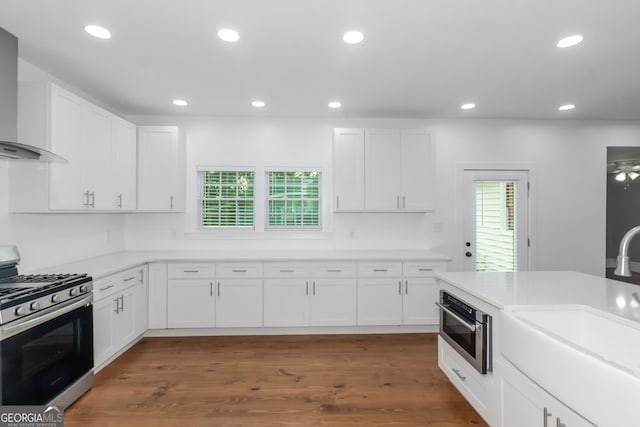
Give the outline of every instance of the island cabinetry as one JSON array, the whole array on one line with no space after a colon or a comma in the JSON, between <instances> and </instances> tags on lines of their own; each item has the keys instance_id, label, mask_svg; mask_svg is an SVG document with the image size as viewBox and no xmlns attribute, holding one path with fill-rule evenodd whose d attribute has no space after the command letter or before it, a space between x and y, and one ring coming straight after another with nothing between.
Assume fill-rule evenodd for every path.
<instances>
[{"instance_id":1,"label":"island cabinetry","mask_svg":"<svg viewBox=\"0 0 640 427\"><path fill-rule=\"evenodd\" d=\"M500 393L502 411L501 418L502 426L537 427L591 427L595 425L590 422L556 399L529 379L510 363L502 360L502 367L501 394Z\"/></svg>"},{"instance_id":2,"label":"island cabinetry","mask_svg":"<svg viewBox=\"0 0 640 427\"><path fill-rule=\"evenodd\" d=\"M188 328L215 327L215 294L214 290L215 272L215 265L211 263L201 263L195 264L182 263L178 264L168 264L167 313L167 328Z\"/></svg>"},{"instance_id":3,"label":"island cabinetry","mask_svg":"<svg viewBox=\"0 0 640 427\"><path fill-rule=\"evenodd\" d=\"M220 263L216 265L217 273L215 291L216 308L215 312L216 320L216 327L263 327L263 275L261 263Z\"/></svg>"},{"instance_id":4,"label":"island cabinetry","mask_svg":"<svg viewBox=\"0 0 640 427\"><path fill-rule=\"evenodd\" d=\"M144 333L147 327L147 290L146 267L142 266L94 281L94 366L99 369L108 361L122 352Z\"/></svg>"}]
</instances>

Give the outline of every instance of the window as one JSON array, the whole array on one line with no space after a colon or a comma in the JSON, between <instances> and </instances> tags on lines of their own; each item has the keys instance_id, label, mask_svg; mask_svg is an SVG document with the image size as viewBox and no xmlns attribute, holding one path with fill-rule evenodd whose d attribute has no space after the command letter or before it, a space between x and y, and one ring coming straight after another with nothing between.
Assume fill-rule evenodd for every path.
<instances>
[{"instance_id":1,"label":"window","mask_svg":"<svg viewBox=\"0 0 640 427\"><path fill-rule=\"evenodd\" d=\"M213 227L227 228L254 227L254 171L246 171L208 170L200 172L201 188L200 213L200 226L204 228Z\"/></svg>"},{"instance_id":2,"label":"window","mask_svg":"<svg viewBox=\"0 0 640 427\"><path fill-rule=\"evenodd\" d=\"M320 171L312 171L298 172L292 171L271 171L267 173L268 193L267 228L306 228L319 229L321 225L320 218Z\"/></svg>"}]
</instances>

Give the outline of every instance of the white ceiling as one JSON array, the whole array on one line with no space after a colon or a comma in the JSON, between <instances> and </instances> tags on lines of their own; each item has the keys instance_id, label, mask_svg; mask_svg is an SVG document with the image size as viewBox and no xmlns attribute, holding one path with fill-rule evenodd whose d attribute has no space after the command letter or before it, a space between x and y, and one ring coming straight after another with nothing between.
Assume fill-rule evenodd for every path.
<instances>
[{"instance_id":1,"label":"white ceiling","mask_svg":"<svg viewBox=\"0 0 640 427\"><path fill-rule=\"evenodd\" d=\"M231 115L341 117L516 118L640 119L640 1L632 0L0 0L0 26L19 37L21 57L128 115ZM83 32L84 26L91 23L109 28L114 36L108 41L96 39ZM222 27L232 27L240 33L240 41L232 44L219 40L215 34ZM578 33L584 36L583 44L560 50L555 45L561 37ZM349 29L360 29L366 37L360 45L346 45L341 36ZM181 109L170 104L175 97L189 100L189 106ZM343 102L342 110L330 110L326 104L333 99ZM268 104L258 111L249 103L258 97ZM577 109L559 113L558 105L573 102ZM462 112L460 104L474 101L478 108Z\"/></svg>"}]
</instances>

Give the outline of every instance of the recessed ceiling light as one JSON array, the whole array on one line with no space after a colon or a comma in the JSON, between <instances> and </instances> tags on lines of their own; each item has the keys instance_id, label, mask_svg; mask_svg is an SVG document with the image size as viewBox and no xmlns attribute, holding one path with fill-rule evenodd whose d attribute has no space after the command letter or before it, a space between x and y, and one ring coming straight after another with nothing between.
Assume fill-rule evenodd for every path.
<instances>
[{"instance_id":1,"label":"recessed ceiling light","mask_svg":"<svg viewBox=\"0 0 640 427\"><path fill-rule=\"evenodd\" d=\"M328 103L329 108L336 109L341 108L342 105L341 102L337 101L333 101Z\"/></svg>"},{"instance_id":2,"label":"recessed ceiling light","mask_svg":"<svg viewBox=\"0 0 640 427\"><path fill-rule=\"evenodd\" d=\"M184 107L188 105L188 102L184 100L180 99L175 99L174 101L173 99L173 104L177 106Z\"/></svg>"},{"instance_id":3,"label":"recessed ceiling light","mask_svg":"<svg viewBox=\"0 0 640 427\"><path fill-rule=\"evenodd\" d=\"M560 111L566 111L571 110L575 108L575 105L573 104L566 104L561 106L557 109Z\"/></svg>"},{"instance_id":4,"label":"recessed ceiling light","mask_svg":"<svg viewBox=\"0 0 640 427\"><path fill-rule=\"evenodd\" d=\"M258 100L253 101L251 104L254 107L260 108L265 107L266 103L264 101Z\"/></svg>"},{"instance_id":5,"label":"recessed ceiling light","mask_svg":"<svg viewBox=\"0 0 640 427\"><path fill-rule=\"evenodd\" d=\"M557 47L560 48L564 48L573 46L578 44L583 41L583 36L581 35L571 35L573 36L566 37L557 42Z\"/></svg>"},{"instance_id":6,"label":"recessed ceiling light","mask_svg":"<svg viewBox=\"0 0 640 427\"><path fill-rule=\"evenodd\" d=\"M468 103L461 105L460 109L467 110L475 108L477 106L473 103Z\"/></svg>"},{"instance_id":7,"label":"recessed ceiling light","mask_svg":"<svg viewBox=\"0 0 640 427\"><path fill-rule=\"evenodd\" d=\"M88 25L84 28L87 33L97 38L104 39L110 39L111 35L110 31L102 27L95 25Z\"/></svg>"},{"instance_id":8,"label":"recessed ceiling light","mask_svg":"<svg viewBox=\"0 0 640 427\"><path fill-rule=\"evenodd\" d=\"M349 44L355 44L359 43L363 41L364 37L363 33L359 31L350 31L346 33L345 33L343 37L344 42L348 43Z\"/></svg>"},{"instance_id":9,"label":"recessed ceiling light","mask_svg":"<svg viewBox=\"0 0 640 427\"><path fill-rule=\"evenodd\" d=\"M240 37L239 36L238 32L232 29L222 29L218 31L218 37L224 41L229 42L234 42L238 41Z\"/></svg>"}]
</instances>

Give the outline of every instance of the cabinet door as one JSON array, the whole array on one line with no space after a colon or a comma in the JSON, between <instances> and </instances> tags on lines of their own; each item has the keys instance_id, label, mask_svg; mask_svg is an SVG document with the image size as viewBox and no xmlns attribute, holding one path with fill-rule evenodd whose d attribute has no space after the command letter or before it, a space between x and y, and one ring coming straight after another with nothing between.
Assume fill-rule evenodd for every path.
<instances>
[{"instance_id":1,"label":"cabinet door","mask_svg":"<svg viewBox=\"0 0 640 427\"><path fill-rule=\"evenodd\" d=\"M439 291L437 281L433 278L417 278L405 278L403 289L403 324L408 325L437 325L439 322L439 313L435 304L439 297Z\"/></svg>"},{"instance_id":2,"label":"cabinet door","mask_svg":"<svg viewBox=\"0 0 640 427\"><path fill-rule=\"evenodd\" d=\"M148 327L151 329L162 329L167 328L167 296L168 292L167 269L167 264L161 264L151 263L148 268Z\"/></svg>"},{"instance_id":3,"label":"cabinet door","mask_svg":"<svg viewBox=\"0 0 640 427\"><path fill-rule=\"evenodd\" d=\"M312 281L311 292L311 326L349 326L356 325L356 279L350 279L346 278L338 279L329 279L323 278Z\"/></svg>"},{"instance_id":4,"label":"cabinet door","mask_svg":"<svg viewBox=\"0 0 640 427\"><path fill-rule=\"evenodd\" d=\"M366 129L365 134L365 205L367 210L376 210L391 211L398 210L401 206L400 169L400 131L393 129Z\"/></svg>"},{"instance_id":5,"label":"cabinet door","mask_svg":"<svg viewBox=\"0 0 640 427\"><path fill-rule=\"evenodd\" d=\"M400 325L402 321L402 301L401 278L386 278L384 279L358 279L358 296L357 325Z\"/></svg>"},{"instance_id":6,"label":"cabinet door","mask_svg":"<svg viewBox=\"0 0 640 427\"><path fill-rule=\"evenodd\" d=\"M83 150L85 110L85 101L78 97L52 84L50 94L51 98L50 111L50 150L66 159L68 163L50 163L49 209L72 210L85 209L87 200L83 194L85 190L82 179Z\"/></svg>"},{"instance_id":7,"label":"cabinet door","mask_svg":"<svg viewBox=\"0 0 640 427\"><path fill-rule=\"evenodd\" d=\"M94 362L94 366L98 367L103 363L116 351L114 339L115 335L115 324L116 296L111 297L107 297L97 302L93 306Z\"/></svg>"},{"instance_id":8,"label":"cabinet door","mask_svg":"<svg viewBox=\"0 0 640 427\"><path fill-rule=\"evenodd\" d=\"M168 300L167 319L169 328L182 328L215 327L215 302L213 289L214 285L213 281L205 279L177 279L168 281Z\"/></svg>"},{"instance_id":9,"label":"cabinet door","mask_svg":"<svg viewBox=\"0 0 640 427\"><path fill-rule=\"evenodd\" d=\"M264 326L309 326L309 288L310 284L308 280L300 279L264 279Z\"/></svg>"},{"instance_id":10,"label":"cabinet door","mask_svg":"<svg viewBox=\"0 0 640 427\"><path fill-rule=\"evenodd\" d=\"M261 279L222 279L217 281L216 286L216 327L259 327L263 325L263 288Z\"/></svg>"},{"instance_id":11,"label":"cabinet door","mask_svg":"<svg viewBox=\"0 0 640 427\"><path fill-rule=\"evenodd\" d=\"M179 170L177 162L179 161L178 138L178 131L176 127L140 127L138 131L138 187L137 191L138 203L138 210L149 211L172 211L177 209L177 186L181 179L178 175Z\"/></svg>"},{"instance_id":12,"label":"cabinet door","mask_svg":"<svg viewBox=\"0 0 640 427\"><path fill-rule=\"evenodd\" d=\"M148 308L148 285L147 280L146 267L140 267L136 273L138 277L136 281L134 297L134 311L135 309L134 318L134 335L139 336L147 330Z\"/></svg>"},{"instance_id":13,"label":"cabinet door","mask_svg":"<svg viewBox=\"0 0 640 427\"><path fill-rule=\"evenodd\" d=\"M112 169L113 155L112 149L113 139L113 124L112 115L106 111L92 105L88 104L87 110L86 135L82 148L83 154L82 166L83 170L83 182L85 191L89 191L89 209L108 210L114 209L115 182Z\"/></svg>"},{"instance_id":14,"label":"cabinet door","mask_svg":"<svg viewBox=\"0 0 640 427\"><path fill-rule=\"evenodd\" d=\"M135 210L136 204L136 167L137 162L136 143L136 128L133 124L121 119L115 119L114 124L113 139L115 186L115 192L113 202L114 208L118 210Z\"/></svg>"},{"instance_id":15,"label":"cabinet door","mask_svg":"<svg viewBox=\"0 0 640 427\"><path fill-rule=\"evenodd\" d=\"M424 211L433 209L433 204L435 185L435 161L429 134L423 131L417 131L403 130L401 138L401 190L402 194L401 207L402 209L414 211Z\"/></svg>"},{"instance_id":16,"label":"cabinet door","mask_svg":"<svg viewBox=\"0 0 640 427\"><path fill-rule=\"evenodd\" d=\"M364 164L364 129L334 129L333 154L333 205L335 211L346 211L363 210L365 206L364 191L365 191L364 180L365 173Z\"/></svg>"},{"instance_id":17,"label":"cabinet door","mask_svg":"<svg viewBox=\"0 0 640 427\"><path fill-rule=\"evenodd\" d=\"M120 349L124 346L132 342L137 335L135 329L135 317L136 301L135 286L131 286L116 294L116 297L119 298L119 307L115 316L115 336L114 340L116 345L116 351Z\"/></svg>"}]
</instances>

